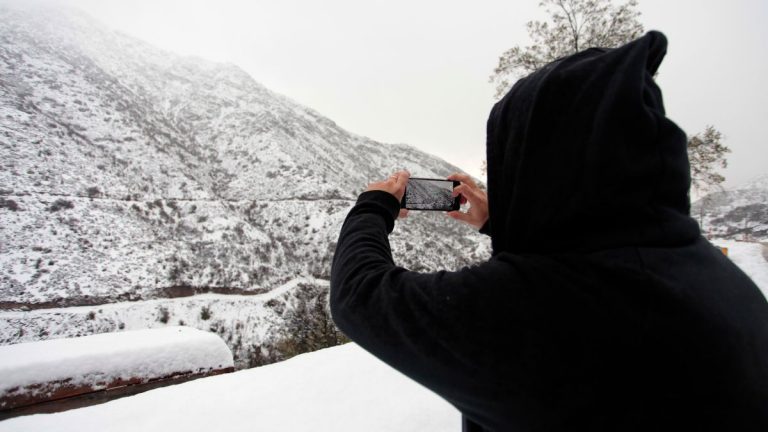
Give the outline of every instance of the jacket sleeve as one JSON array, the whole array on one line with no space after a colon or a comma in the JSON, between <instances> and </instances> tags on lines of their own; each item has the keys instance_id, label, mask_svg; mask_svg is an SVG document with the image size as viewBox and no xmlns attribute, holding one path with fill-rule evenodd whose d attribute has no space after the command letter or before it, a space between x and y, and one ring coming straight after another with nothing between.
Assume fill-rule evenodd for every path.
<instances>
[{"instance_id":1,"label":"jacket sleeve","mask_svg":"<svg viewBox=\"0 0 768 432\"><path fill-rule=\"evenodd\" d=\"M490 220L489 218L479 230L480 233L489 236L491 236L490 225Z\"/></svg>"},{"instance_id":2,"label":"jacket sleeve","mask_svg":"<svg viewBox=\"0 0 768 432\"><path fill-rule=\"evenodd\" d=\"M390 365L444 397L466 412L462 400L487 396L493 389L477 387L486 372L496 368L488 363L500 360L484 352L498 322L499 311L490 310L499 305L498 280L510 280L509 267L492 261L456 272L417 273L394 265L388 240L400 205L392 195L381 191L370 191L362 194L344 222L332 264L330 301L333 318L340 329L355 342Z\"/></svg>"}]
</instances>

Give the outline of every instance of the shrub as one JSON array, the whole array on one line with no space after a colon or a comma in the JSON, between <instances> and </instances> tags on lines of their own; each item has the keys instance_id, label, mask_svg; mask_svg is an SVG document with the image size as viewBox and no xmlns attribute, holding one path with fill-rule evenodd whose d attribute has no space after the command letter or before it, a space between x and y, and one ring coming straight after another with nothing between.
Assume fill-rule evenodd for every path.
<instances>
[{"instance_id":1,"label":"shrub","mask_svg":"<svg viewBox=\"0 0 768 432\"><path fill-rule=\"evenodd\" d=\"M101 195L101 193L100 189L96 186L92 186L86 189L86 193L89 198L93 198L97 197Z\"/></svg>"},{"instance_id":2,"label":"shrub","mask_svg":"<svg viewBox=\"0 0 768 432\"><path fill-rule=\"evenodd\" d=\"M285 325L281 339L276 342L275 349L281 359L286 359L299 354L346 343L350 340L337 329L331 318L328 306L328 292L324 292L313 286L300 286L296 294L297 298L292 308L284 313Z\"/></svg>"},{"instance_id":3,"label":"shrub","mask_svg":"<svg viewBox=\"0 0 768 432\"><path fill-rule=\"evenodd\" d=\"M11 211L18 211L19 207L17 203L13 200L7 200L3 198L0 198L0 208L5 208Z\"/></svg>"},{"instance_id":4,"label":"shrub","mask_svg":"<svg viewBox=\"0 0 768 432\"><path fill-rule=\"evenodd\" d=\"M157 321L166 324L168 323L170 316L170 314L168 308L162 306L158 308L158 314Z\"/></svg>"},{"instance_id":5,"label":"shrub","mask_svg":"<svg viewBox=\"0 0 768 432\"><path fill-rule=\"evenodd\" d=\"M57 199L48 209L48 211L53 212L54 212L65 209L70 209L74 208L74 206L72 202L68 200L62 199Z\"/></svg>"},{"instance_id":6,"label":"shrub","mask_svg":"<svg viewBox=\"0 0 768 432\"><path fill-rule=\"evenodd\" d=\"M200 318L203 320L207 320L211 318L212 314L210 308L207 306L203 306L201 309Z\"/></svg>"}]
</instances>

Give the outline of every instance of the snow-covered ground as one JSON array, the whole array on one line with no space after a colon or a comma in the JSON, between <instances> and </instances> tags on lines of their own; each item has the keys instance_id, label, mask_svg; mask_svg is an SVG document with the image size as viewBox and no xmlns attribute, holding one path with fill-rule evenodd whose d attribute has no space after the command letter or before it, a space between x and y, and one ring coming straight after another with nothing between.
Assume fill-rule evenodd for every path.
<instances>
[{"instance_id":1,"label":"snow-covered ground","mask_svg":"<svg viewBox=\"0 0 768 432\"><path fill-rule=\"evenodd\" d=\"M710 242L717 246L728 248L728 255L732 261L742 269L755 283L760 289L765 297L768 298L768 246L759 243L741 242L729 240L713 240Z\"/></svg>"},{"instance_id":2,"label":"snow-covered ground","mask_svg":"<svg viewBox=\"0 0 768 432\"><path fill-rule=\"evenodd\" d=\"M378 360L353 343L345 345L298 356L281 363L207 378L154 390L100 405L53 414L26 416L0 422L0 432L39 431L83 432L90 431L124 431L207 432L218 431L311 432L460 431L460 413L445 401Z\"/></svg>"}]
</instances>

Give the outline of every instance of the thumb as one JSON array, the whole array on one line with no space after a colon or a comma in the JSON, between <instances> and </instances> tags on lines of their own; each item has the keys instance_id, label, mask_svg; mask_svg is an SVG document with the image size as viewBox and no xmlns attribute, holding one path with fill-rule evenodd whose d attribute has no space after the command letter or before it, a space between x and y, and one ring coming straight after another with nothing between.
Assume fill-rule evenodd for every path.
<instances>
[{"instance_id":1,"label":"thumb","mask_svg":"<svg viewBox=\"0 0 768 432\"><path fill-rule=\"evenodd\" d=\"M407 171L402 171L398 173L397 182L398 189L399 188L405 188L408 182L410 175Z\"/></svg>"},{"instance_id":2,"label":"thumb","mask_svg":"<svg viewBox=\"0 0 768 432\"><path fill-rule=\"evenodd\" d=\"M396 187L397 195L401 197L405 193L405 189L407 185L410 175L406 170L399 172L395 183Z\"/></svg>"},{"instance_id":3,"label":"thumb","mask_svg":"<svg viewBox=\"0 0 768 432\"><path fill-rule=\"evenodd\" d=\"M469 223L470 219L470 218L469 214L458 211L449 211L451 212L447 212L447 215L452 218L464 222Z\"/></svg>"}]
</instances>

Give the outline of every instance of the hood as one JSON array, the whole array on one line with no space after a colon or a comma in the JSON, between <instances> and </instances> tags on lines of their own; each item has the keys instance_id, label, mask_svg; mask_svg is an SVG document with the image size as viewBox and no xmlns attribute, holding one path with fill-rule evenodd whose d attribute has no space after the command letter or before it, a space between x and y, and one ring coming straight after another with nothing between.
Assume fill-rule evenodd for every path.
<instances>
[{"instance_id":1,"label":"hood","mask_svg":"<svg viewBox=\"0 0 768 432\"><path fill-rule=\"evenodd\" d=\"M558 60L520 80L492 109L487 127L488 194L493 252L546 253L589 251L626 246L676 246L690 243L699 236L698 224L690 216L690 178L686 134L665 115L661 92L653 77L666 53L667 39L660 32L650 32L641 38L615 49L593 48Z\"/></svg>"}]
</instances>

